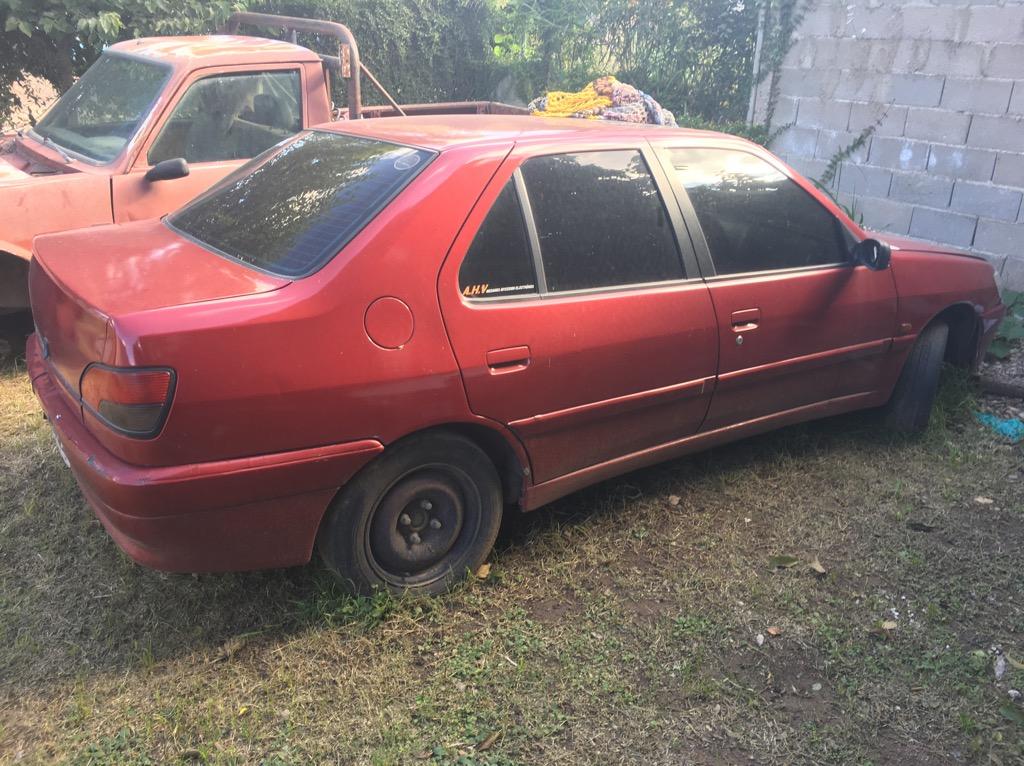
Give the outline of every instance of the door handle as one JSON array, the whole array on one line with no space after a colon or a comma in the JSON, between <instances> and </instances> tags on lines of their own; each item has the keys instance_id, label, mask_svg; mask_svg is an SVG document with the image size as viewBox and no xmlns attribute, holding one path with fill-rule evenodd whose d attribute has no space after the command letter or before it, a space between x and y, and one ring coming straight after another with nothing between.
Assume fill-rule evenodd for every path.
<instances>
[{"instance_id":1,"label":"door handle","mask_svg":"<svg viewBox=\"0 0 1024 766\"><path fill-rule=\"evenodd\" d=\"M731 322L733 331L738 333L752 330L757 328L761 317L761 313L759 308L748 309L735 311L731 314Z\"/></svg>"},{"instance_id":2,"label":"door handle","mask_svg":"<svg viewBox=\"0 0 1024 766\"><path fill-rule=\"evenodd\" d=\"M530 361L530 350L528 346L518 346L486 351L486 361L491 374L501 374L526 369Z\"/></svg>"}]
</instances>

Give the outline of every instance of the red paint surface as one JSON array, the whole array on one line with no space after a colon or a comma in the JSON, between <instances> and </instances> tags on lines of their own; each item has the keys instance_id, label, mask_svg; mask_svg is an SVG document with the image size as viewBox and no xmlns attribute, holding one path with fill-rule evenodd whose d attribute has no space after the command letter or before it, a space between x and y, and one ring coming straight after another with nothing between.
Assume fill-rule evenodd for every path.
<instances>
[{"instance_id":1,"label":"red paint surface","mask_svg":"<svg viewBox=\"0 0 1024 766\"><path fill-rule=\"evenodd\" d=\"M32 277L35 316L50 352L44 360L35 341L29 351L33 383L92 505L120 545L141 562L170 569L219 569L282 565L307 559L319 521L333 493L382 449L404 436L438 426L485 429L507 443L522 473L522 508L532 508L595 481L661 460L782 425L886 402L916 334L941 311L957 304L970 308L983 336L992 332L1002 311L988 263L899 241L890 270L875 272L854 265L704 281L698 274L676 283L499 302L469 301L457 289L458 267L487 210L516 167L531 156L559 151L687 145L737 145L737 139L699 132L512 117L442 117L375 120L331 128L437 148L441 154L330 263L310 277L291 281L260 274L175 235L159 222L97 228L40 239ZM116 434L74 403L81 371L91 360L117 366L167 366L177 374L173 401L162 431L150 440ZM866 235L830 202L798 179L859 236Z\"/></svg>"}]
</instances>

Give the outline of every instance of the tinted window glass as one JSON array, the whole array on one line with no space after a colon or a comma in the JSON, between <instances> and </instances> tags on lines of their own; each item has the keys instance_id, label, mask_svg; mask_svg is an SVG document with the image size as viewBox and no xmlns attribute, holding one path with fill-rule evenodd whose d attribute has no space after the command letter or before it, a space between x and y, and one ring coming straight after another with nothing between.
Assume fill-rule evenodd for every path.
<instances>
[{"instance_id":1,"label":"tinted window glass","mask_svg":"<svg viewBox=\"0 0 1024 766\"><path fill-rule=\"evenodd\" d=\"M170 67L113 54L105 54L99 58L61 98L39 122L33 131L65 148L100 162L108 162L114 159L134 135L160 93L171 72Z\"/></svg>"},{"instance_id":2,"label":"tinted window glass","mask_svg":"<svg viewBox=\"0 0 1024 766\"><path fill-rule=\"evenodd\" d=\"M672 150L672 161L680 180L687 191L705 235L717 273L729 274L840 263L848 259L839 221L816 200L781 172L759 158L744 152L716 149Z\"/></svg>"},{"instance_id":3,"label":"tinted window glass","mask_svg":"<svg viewBox=\"0 0 1024 766\"><path fill-rule=\"evenodd\" d=\"M251 158L302 129L299 71L275 71L210 77L198 81L189 87L164 125L159 136L150 149L147 160L152 164L171 158L182 157L189 162L222 161Z\"/></svg>"},{"instance_id":4,"label":"tinted window glass","mask_svg":"<svg viewBox=\"0 0 1024 766\"><path fill-rule=\"evenodd\" d=\"M683 278L683 269L669 218L641 154L636 151L603 151L540 157L528 160L522 168L538 232L548 290L557 291L645 283Z\"/></svg>"},{"instance_id":5,"label":"tinted window glass","mask_svg":"<svg viewBox=\"0 0 1024 766\"><path fill-rule=\"evenodd\" d=\"M460 290L466 297L503 297L537 292L536 279L524 221L513 181L510 180L495 201L475 237L460 268L459 275Z\"/></svg>"},{"instance_id":6,"label":"tinted window glass","mask_svg":"<svg viewBox=\"0 0 1024 766\"><path fill-rule=\"evenodd\" d=\"M328 132L308 132L256 159L168 218L171 226L213 249L251 265L282 276L300 276L312 272L328 261L350 240L427 164L432 152L369 139Z\"/></svg>"}]
</instances>

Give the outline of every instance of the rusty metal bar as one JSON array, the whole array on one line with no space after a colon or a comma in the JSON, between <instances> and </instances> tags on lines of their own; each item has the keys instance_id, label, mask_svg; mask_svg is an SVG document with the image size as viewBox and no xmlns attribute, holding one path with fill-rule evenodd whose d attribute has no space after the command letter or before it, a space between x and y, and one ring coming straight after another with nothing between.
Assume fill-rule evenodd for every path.
<instances>
[{"instance_id":1,"label":"rusty metal bar","mask_svg":"<svg viewBox=\"0 0 1024 766\"><path fill-rule=\"evenodd\" d=\"M226 34L236 34L242 24L280 29L293 37L298 30L336 38L339 42L339 56L321 56L325 63L332 64L342 72L346 58L351 72L346 83L349 119L360 119L362 110L361 102L360 73L364 70L360 63L357 43L350 29L341 23L321 20L315 20L253 12L236 12L231 15L221 31Z\"/></svg>"},{"instance_id":2,"label":"rusty metal bar","mask_svg":"<svg viewBox=\"0 0 1024 766\"><path fill-rule=\"evenodd\" d=\"M402 108L383 86L368 69L364 64L360 63L361 70L391 105L401 116L406 116L405 112Z\"/></svg>"}]
</instances>

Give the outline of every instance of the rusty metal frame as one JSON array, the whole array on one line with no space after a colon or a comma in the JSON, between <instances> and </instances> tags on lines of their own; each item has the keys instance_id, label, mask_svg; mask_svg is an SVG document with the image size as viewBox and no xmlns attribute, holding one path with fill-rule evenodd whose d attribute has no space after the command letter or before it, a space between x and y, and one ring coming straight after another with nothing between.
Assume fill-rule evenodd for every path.
<instances>
[{"instance_id":1,"label":"rusty metal frame","mask_svg":"<svg viewBox=\"0 0 1024 766\"><path fill-rule=\"evenodd\" d=\"M242 24L283 30L294 44L299 31L308 32L338 39L338 56L319 54L325 66L346 80L346 92L350 119L359 119L362 115L360 73L366 73L374 84L397 109L397 104L361 63L357 43L350 29L342 23L253 12L235 12L228 19L221 31L225 34L236 34Z\"/></svg>"}]
</instances>

